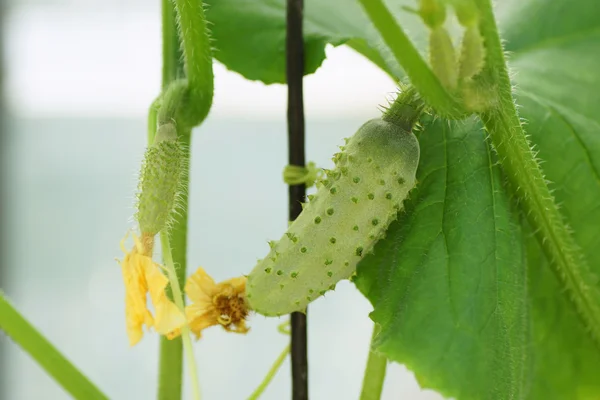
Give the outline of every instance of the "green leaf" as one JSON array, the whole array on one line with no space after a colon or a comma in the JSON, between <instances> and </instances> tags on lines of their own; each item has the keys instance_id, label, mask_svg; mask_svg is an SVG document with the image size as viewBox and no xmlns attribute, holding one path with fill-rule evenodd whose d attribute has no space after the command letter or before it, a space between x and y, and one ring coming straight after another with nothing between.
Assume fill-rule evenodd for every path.
<instances>
[{"instance_id":1,"label":"green leaf","mask_svg":"<svg viewBox=\"0 0 600 400\"><path fill-rule=\"evenodd\" d=\"M247 79L260 80L268 84L286 82L285 67L286 20L285 0L205 0L207 7L207 19L212 23L210 27L214 42L214 57L228 68L241 74ZM315 72L325 58L325 48L326 42L322 35L305 31L305 75Z\"/></svg>"},{"instance_id":2,"label":"green leaf","mask_svg":"<svg viewBox=\"0 0 600 400\"><path fill-rule=\"evenodd\" d=\"M546 24L526 24L514 22L506 36L513 39L512 69L516 71L517 101L521 106L520 112L526 123L526 129L536 147L542 166L566 221L573 231L574 238L585 254L589 265L600 275L600 234L600 114L600 81L597 76L597 69L600 64L600 8L595 1L573 1L535 2L528 6L522 5L522 11L516 14L515 22L541 11L542 4L546 6L539 18L545 19ZM534 366L531 398L600 399L600 381L597 374L600 369L600 353L565 298L564 292L552 275L537 243L529 239L528 250L534 348L537 360Z\"/></svg>"},{"instance_id":3,"label":"green leaf","mask_svg":"<svg viewBox=\"0 0 600 400\"><path fill-rule=\"evenodd\" d=\"M528 235L528 252L529 278L532 330L532 351L535 355L532 374L535 378L531 384L530 399L577 399L586 400L599 398L600 386L597 375L600 368L600 356L596 346L582 327L580 319L574 312L551 270L537 242L532 235Z\"/></svg>"},{"instance_id":4,"label":"green leaf","mask_svg":"<svg viewBox=\"0 0 600 400\"><path fill-rule=\"evenodd\" d=\"M573 230L574 238L585 254L589 265L600 275L600 236L598 230L600 219L600 116L600 81L597 76L597 69L600 64L600 7L593 1L538 1L525 2L501 2L498 8L499 21L506 38L516 85L520 113L526 122L525 128L537 150L544 171L567 223ZM531 346L522 353L530 359L530 374L521 383L530 389L522 397L533 399L600 399L600 353L573 309L529 229L525 226L528 266L528 299ZM359 286L375 306L374 318L408 324L412 321L405 310L416 310L429 317L427 323L438 328L447 318L443 310L438 312L430 302L409 297L388 297L395 290L410 290L399 288L407 281L397 278L389 291L379 286L395 277L410 273L407 264L418 262L419 253L406 252L402 246L422 235L403 228L398 231L390 230L388 239L379 246L384 250L360 268ZM510 380L497 380L490 383L499 391L494 394L471 392L480 380L457 375L461 368L468 368L473 359L456 358L457 364L438 365L428 369L432 362L419 348L432 345L400 328L392 328L388 337L382 337L382 349L393 353L395 360L405 363L419 375L421 383L458 398L509 398ZM487 347L488 353L481 352L473 358L480 363L490 357L500 364L513 362L495 350L507 344L500 342ZM442 339L447 336L460 337L461 327L450 327L448 333L438 333ZM397 254L385 256L385 248L399 246ZM483 339L476 336L471 339L472 348ZM434 277L426 284L434 290L437 286ZM454 216L447 210L443 215L446 220ZM442 259L435 266L442 269L446 261Z\"/></svg>"},{"instance_id":5,"label":"green leaf","mask_svg":"<svg viewBox=\"0 0 600 400\"><path fill-rule=\"evenodd\" d=\"M526 282L522 238L518 219L505 192L500 173L480 125L475 119L452 123L439 119L432 123L426 123L419 138L422 150L421 162L417 176L419 183L401 219L390 227L387 239L378 243L373 254L363 260L358 269L357 285L374 305L373 320L381 326L381 333L377 340L380 349L391 359L405 364L414 371L421 385L460 399L504 399L524 397L531 359Z\"/></svg>"},{"instance_id":6,"label":"green leaf","mask_svg":"<svg viewBox=\"0 0 600 400\"><path fill-rule=\"evenodd\" d=\"M565 111L563 107L570 107L576 104L575 100L556 103L548 96L541 98L522 89L519 95L519 102L522 106L522 114L527 120L528 132L539 150L539 158L549 161L543 164L547 177L553 182L554 194L566 219L573 230L574 237L585 253L588 263L600 274L600 236L597 231L600 224L600 178L598 166L600 151L598 122L581 115L586 110L583 103L577 111ZM600 353L571 307L553 274L537 243L530 237L528 251L534 347L537 360L534 371L535 379L532 386L532 398L594 399L600 397L600 382L597 377L600 366ZM588 97L592 104L600 104L600 97L594 101ZM543 85L540 89L547 90L549 85Z\"/></svg>"},{"instance_id":7,"label":"green leaf","mask_svg":"<svg viewBox=\"0 0 600 400\"><path fill-rule=\"evenodd\" d=\"M208 20L212 22L211 30L215 49L214 56L228 68L241 74L248 79L262 81L267 84L285 82L285 0L206 0ZM324 46L328 43L336 46L347 42L349 46L361 53L391 75L398 77L403 75L402 71L356 0L305 0L304 36L305 40L305 74L314 73L325 58ZM393 11L404 26L409 28L412 37L417 39L420 44L425 45L426 31L418 17L401 9L400 6L394 6ZM399 3L412 4L412 2L405 0Z\"/></svg>"},{"instance_id":8,"label":"green leaf","mask_svg":"<svg viewBox=\"0 0 600 400\"><path fill-rule=\"evenodd\" d=\"M422 384L461 399L470 398L591 399L600 398L600 354L569 302L526 225L521 233L500 184L490 188L497 179L495 167L485 180L482 174L484 154L491 158L473 121L446 127L439 122L421 134L422 153L421 182L404 218L390 229L388 237L359 268L358 285L375 306L374 318L382 324L381 348L416 372ZM597 72L600 61L600 8L596 0L508 0L496 2L496 14L514 76L519 110L557 200L578 245L583 249L589 265L600 275L600 156L600 80ZM404 74L355 0L305 0L305 36L334 44L347 43L393 77ZM387 1L388 6L423 55L427 55L425 28L418 17L400 8L417 4L412 0ZM267 63L252 67L269 69L270 61L283 56L283 50L249 40L258 45L242 50ZM495 243L497 251L509 248L511 253L497 259L496 269L490 268L491 259L483 259L480 252ZM265 4L278 5L283 11L284 0L269 0L252 9L263 18L269 18ZM220 16L239 23L247 17L234 7ZM504 224L503 234L491 239L489 223ZM495 314L489 312L493 292L501 299ZM246 27L248 39L261 34L260 26ZM229 50L246 45L230 36ZM480 332L481 317L490 316L487 328ZM461 279L448 280L448 271L458 271ZM456 281L465 286L462 292L447 283ZM240 4L244 0L221 0L217 3ZM520 244L526 242L527 264ZM483 216L494 205L493 218ZM526 288L522 280L526 270L528 278ZM496 281L489 274L500 271ZM215 31L217 49L221 39ZM228 67L237 70L238 66L225 62Z\"/></svg>"}]
</instances>

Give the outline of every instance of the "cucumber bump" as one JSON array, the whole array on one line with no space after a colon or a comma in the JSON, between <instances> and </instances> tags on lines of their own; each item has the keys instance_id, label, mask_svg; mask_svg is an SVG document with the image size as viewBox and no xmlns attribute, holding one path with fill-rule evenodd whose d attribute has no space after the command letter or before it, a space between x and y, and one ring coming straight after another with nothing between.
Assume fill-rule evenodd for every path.
<instances>
[{"instance_id":1,"label":"cucumber bump","mask_svg":"<svg viewBox=\"0 0 600 400\"><path fill-rule=\"evenodd\" d=\"M317 192L278 242L270 242L270 251L264 259L260 260L248 277L246 292L250 307L260 314L274 316L304 310L309 303L333 288L338 281L349 278L354 272L359 261L370 252L377 241L383 237L389 224L397 218L398 211L402 209L404 200L415 185L420 152L416 137L400 125L383 119L374 119L365 123L334 158L335 166L320 183Z\"/></svg>"}]
</instances>

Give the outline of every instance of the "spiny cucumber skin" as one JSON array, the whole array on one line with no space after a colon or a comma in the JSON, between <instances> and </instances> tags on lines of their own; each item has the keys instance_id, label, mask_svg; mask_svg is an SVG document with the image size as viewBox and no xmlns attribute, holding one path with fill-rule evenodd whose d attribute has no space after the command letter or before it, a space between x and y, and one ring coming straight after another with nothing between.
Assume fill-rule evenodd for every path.
<instances>
[{"instance_id":1,"label":"spiny cucumber skin","mask_svg":"<svg viewBox=\"0 0 600 400\"><path fill-rule=\"evenodd\" d=\"M390 223L397 218L398 211L402 209L404 200L417 181L415 177L420 154L419 145L415 136L390 122L375 119L365 123L349 141L345 149L334 157L336 166L322 182L316 194L278 242L270 242L271 249L268 255L258 263L248 277L246 293L250 307L258 313L269 316L277 316L305 309L309 303L333 288L338 281L349 278L354 272L358 263L384 235Z\"/></svg>"},{"instance_id":2,"label":"spiny cucumber skin","mask_svg":"<svg viewBox=\"0 0 600 400\"><path fill-rule=\"evenodd\" d=\"M181 144L177 139L175 127L171 124L165 124L159 128L154 144L147 149L142 167L140 177L136 218L143 233L157 234L161 230L168 225L173 211L176 207L177 198L181 190L180 184L185 168L184 152Z\"/></svg>"}]
</instances>

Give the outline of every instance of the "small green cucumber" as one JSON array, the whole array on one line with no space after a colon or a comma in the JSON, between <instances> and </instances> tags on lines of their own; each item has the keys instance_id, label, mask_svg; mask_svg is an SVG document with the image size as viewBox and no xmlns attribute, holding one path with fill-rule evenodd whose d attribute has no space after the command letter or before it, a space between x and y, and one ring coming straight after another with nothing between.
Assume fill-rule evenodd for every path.
<instances>
[{"instance_id":1,"label":"small green cucumber","mask_svg":"<svg viewBox=\"0 0 600 400\"><path fill-rule=\"evenodd\" d=\"M430 31L429 41L430 63L433 71L445 88L451 91L456 89L458 81L458 64L455 50L448 32L442 25Z\"/></svg>"},{"instance_id":2,"label":"small green cucumber","mask_svg":"<svg viewBox=\"0 0 600 400\"><path fill-rule=\"evenodd\" d=\"M173 213L177 208L177 200L182 190L181 186L182 178L185 173L185 153L181 143L177 139L177 131L174 123L165 123L158 128L154 142L146 151L140 175L137 198L138 198L136 218L139 223L142 233L155 235L170 224Z\"/></svg>"},{"instance_id":3,"label":"small green cucumber","mask_svg":"<svg viewBox=\"0 0 600 400\"><path fill-rule=\"evenodd\" d=\"M446 6L443 1L433 0L420 0L418 13L421 17L424 22L429 28L434 29L438 27L442 26L446 18Z\"/></svg>"},{"instance_id":4,"label":"small green cucumber","mask_svg":"<svg viewBox=\"0 0 600 400\"><path fill-rule=\"evenodd\" d=\"M415 177L420 155L419 145L415 136L398 125L381 119L374 119L365 123L334 158L335 170L327 171L327 177L320 182L317 193L309 199L302 212L278 242L270 242L271 249L268 255L258 263L248 277L246 292L250 307L258 313L269 316L277 316L305 309L308 304L329 290L334 289L337 282L350 277L355 271L358 263L384 235L389 224L396 219L410 190L415 186Z\"/></svg>"},{"instance_id":5,"label":"small green cucumber","mask_svg":"<svg viewBox=\"0 0 600 400\"><path fill-rule=\"evenodd\" d=\"M459 79L464 80L471 79L482 70L485 62L485 49L483 39L477 25L466 28L462 41L460 57L459 58Z\"/></svg>"}]
</instances>

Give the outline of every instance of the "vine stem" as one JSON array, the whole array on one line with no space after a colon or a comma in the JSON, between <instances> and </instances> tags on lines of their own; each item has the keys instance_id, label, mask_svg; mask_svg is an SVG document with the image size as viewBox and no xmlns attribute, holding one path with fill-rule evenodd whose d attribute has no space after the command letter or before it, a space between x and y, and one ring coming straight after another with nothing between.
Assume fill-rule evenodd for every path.
<instances>
[{"instance_id":1,"label":"vine stem","mask_svg":"<svg viewBox=\"0 0 600 400\"><path fill-rule=\"evenodd\" d=\"M536 236L552 265L558 277L564 284L579 316L590 331L593 338L600 343L600 292L596 284L598 280L587 264L583 255L577 246L561 215L548 187L542 172L523 130L512 96L511 86L501 42L496 25L490 0L476 0L481 16L480 28L485 42L487 58L486 63L487 73L491 74L498 87L499 106L479 114L488 132L499 157L500 162L518 196L529 222L536 232Z\"/></svg>"},{"instance_id":2,"label":"vine stem","mask_svg":"<svg viewBox=\"0 0 600 400\"><path fill-rule=\"evenodd\" d=\"M0 329L10 337L24 350L29 353L32 358L69 393L76 399L103 400L108 398L62 354L23 317L9 302L0 290Z\"/></svg>"},{"instance_id":3,"label":"vine stem","mask_svg":"<svg viewBox=\"0 0 600 400\"><path fill-rule=\"evenodd\" d=\"M380 353L374 351L374 341L380 330L379 325L374 325L373 332L370 344L370 349L361 392L360 400L379 400L382 392L387 366L387 358Z\"/></svg>"},{"instance_id":4,"label":"vine stem","mask_svg":"<svg viewBox=\"0 0 600 400\"><path fill-rule=\"evenodd\" d=\"M257 388L248 398L248 400L255 400L259 398L270 383L283 363L285 359L290 352L290 345L287 345L275 361L267 374L261 383Z\"/></svg>"},{"instance_id":5,"label":"vine stem","mask_svg":"<svg viewBox=\"0 0 600 400\"><path fill-rule=\"evenodd\" d=\"M371 21L393 54L399 64L405 71L410 78L411 82L419 91L428 104L434 108L440 114L449 118L464 116L463 107L444 88L439 80L421 56L410 40L385 5L382 0L359 0Z\"/></svg>"},{"instance_id":6,"label":"vine stem","mask_svg":"<svg viewBox=\"0 0 600 400\"><path fill-rule=\"evenodd\" d=\"M162 0L163 69L162 74L162 94L152 105L149 115L149 123L156 124L168 109L168 117L176 121L178 132L178 139L183 145L186 161L190 158L191 129L204 121L211 107L214 89L214 78L212 64L212 53L202 0ZM182 339L169 340L161 337L160 352L158 400L180 399L183 370L183 358ZM173 262L178 266L176 273L178 282L184 282L186 277L187 255L187 230L189 167L189 162L185 162L187 170L180 185L185 188L178 200L179 210L174 216L174 222L171 231L171 245ZM179 101L168 100L165 110L164 94L174 93L175 85L183 85L186 92ZM153 141L156 125L151 125L148 130L149 145ZM172 296L169 290L168 294L177 301L177 296Z\"/></svg>"},{"instance_id":7,"label":"vine stem","mask_svg":"<svg viewBox=\"0 0 600 400\"><path fill-rule=\"evenodd\" d=\"M181 338L170 340L165 337L161 337L160 348L159 381L158 400L172 400L181 398L183 369L183 351ZM169 254L172 256L173 262L178 267L174 270L177 277L177 282L185 282L186 276L187 254L187 233L188 197L187 190L183 190L178 199L179 210L173 217L174 222L170 231L171 235ZM191 136L189 131L180 135L179 139L183 145L185 159L189 160L189 147ZM183 304L184 300L180 291L178 297L172 289L176 286L170 285L167 292L170 298ZM182 187L187 188L189 181L189 170L182 175ZM189 163L185 163L185 168L189 169ZM186 336L182 333L182 338Z\"/></svg>"},{"instance_id":8,"label":"vine stem","mask_svg":"<svg viewBox=\"0 0 600 400\"><path fill-rule=\"evenodd\" d=\"M303 17L303 0L287 0L286 13L286 72L288 91L288 108L287 112L288 134L288 164L305 167L305 149L304 136L305 130L303 100L304 52L303 31L302 27ZM291 316L291 356L292 378L292 400L308 400L308 370L307 347L307 317L306 313L293 312ZM301 203L305 201L306 191L305 184L299 185L290 185L288 190L289 196L289 221L295 220L302 211Z\"/></svg>"},{"instance_id":9,"label":"vine stem","mask_svg":"<svg viewBox=\"0 0 600 400\"><path fill-rule=\"evenodd\" d=\"M214 91L214 77L212 63L212 50L205 16L203 0L174 0L179 24L179 30L183 51L185 72L188 83L189 94L184 108L185 121L190 127L197 126L206 118L211 107Z\"/></svg>"},{"instance_id":10,"label":"vine stem","mask_svg":"<svg viewBox=\"0 0 600 400\"><path fill-rule=\"evenodd\" d=\"M183 350L181 337L169 341L166 337L160 337L158 388L157 398L160 400L181 399L183 368ZM162 0L162 81L161 85L164 93L172 82L178 77L177 71L183 70L183 59L175 49L180 47L175 14L175 7L172 0ZM151 104L148 121L148 146L153 143L157 127L158 111L160 107L162 95ZM181 231L180 221L187 221L187 199L181 199L182 205L179 218L175 222L173 229ZM185 280L186 270L186 259L176 258L181 278ZM186 243L185 238L181 242L175 243L176 247L183 246L185 255ZM173 294L169 285L167 293L172 300ZM185 227L181 234L185 234ZM183 179L187 179L186 173Z\"/></svg>"},{"instance_id":11,"label":"vine stem","mask_svg":"<svg viewBox=\"0 0 600 400\"><path fill-rule=\"evenodd\" d=\"M157 98L151 105L149 109L147 121L148 126L147 133L147 141L148 147L153 144L157 129L158 115L158 111L160 102Z\"/></svg>"},{"instance_id":12,"label":"vine stem","mask_svg":"<svg viewBox=\"0 0 600 400\"><path fill-rule=\"evenodd\" d=\"M173 0L161 0L162 24L162 52L163 56L162 75L162 89L164 90L171 82L184 76L183 56L178 34L176 16Z\"/></svg>"},{"instance_id":13,"label":"vine stem","mask_svg":"<svg viewBox=\"0 0 600 400\"><path fill-rule=\"evenodd\" d=\"M167 231L163 230L160 234L162 252L165 266L176 306L185 314L185 307L183 298L183 294L180 287L178 275L176 271L171 251L169 235ZM181 335L188 365L195 400L200 400L200 392L197 369L194 356L189 327L185 324L181 329Z\"/></svg>"},{"instance_id":14,"label":"vine stem","mask_svg":"<svg viewBox=\"0 0 600 400\"><path fill-rule=\"evenodd\" d=\"M260 396L268 386L278 371L286 357L290 352L290 345L287 345L284 349L280 354L265 377L261 383L253 393L249 396L248 400L257 400ZM278 331L283 334L290 335L289 327L290 321L286 321L278 326Z\"/></svg>"}]
</instances>

